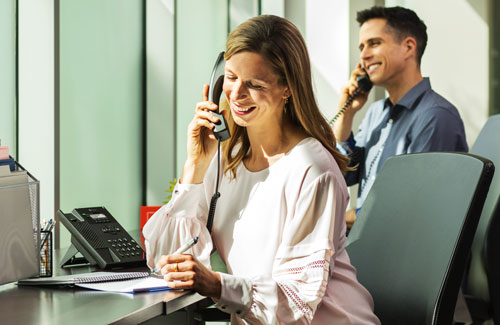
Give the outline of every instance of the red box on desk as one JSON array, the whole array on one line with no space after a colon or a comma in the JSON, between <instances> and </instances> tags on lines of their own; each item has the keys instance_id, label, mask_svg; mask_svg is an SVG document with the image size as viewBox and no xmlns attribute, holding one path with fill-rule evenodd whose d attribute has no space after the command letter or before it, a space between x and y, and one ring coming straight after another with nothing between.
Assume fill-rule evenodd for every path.
<instances>
[{"instance_id":1,"label":"red box on desk","mask_svg":"<svg viewBox=\"0 0 500 325\"><path fill-rule=\"evenodd\" d=\"M147 221L155 212L161 208L161 206L141 206L140 209L140 230L142 231L143 228Z\"/></svg>"}]
</instances>

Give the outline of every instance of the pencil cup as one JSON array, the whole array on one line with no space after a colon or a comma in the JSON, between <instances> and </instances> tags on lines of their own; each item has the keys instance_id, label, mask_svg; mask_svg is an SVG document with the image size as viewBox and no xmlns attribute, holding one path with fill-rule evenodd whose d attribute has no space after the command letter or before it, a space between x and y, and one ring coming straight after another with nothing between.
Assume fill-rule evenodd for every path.
<instances>
[{"instance_id":1,"label":"pencil cup","mask_svg":"<svg viewBox=\"0 0 500 325\"><path fill-rule=\"evenodd\" d=\"M52 237L52 231L40 231L42 240L45 238L40 250L40 277L51 277L53 274L53 252L52 248L53 244Z\"/></svg>"}]
</instances>

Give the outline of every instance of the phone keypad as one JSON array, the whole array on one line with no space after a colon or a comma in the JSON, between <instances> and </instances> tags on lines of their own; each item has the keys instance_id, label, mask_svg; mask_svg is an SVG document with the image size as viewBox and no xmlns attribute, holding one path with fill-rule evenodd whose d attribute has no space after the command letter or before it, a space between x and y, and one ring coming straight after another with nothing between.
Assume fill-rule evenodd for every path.
<instances>
[{"instance_id":1,"label":"phone keypad","mask_svg":"<svg viewBox=\"0 0 500 325\"><path fill-rule=\"evenodd\" d=\"M140 246L132 239L129 240L128 238L124 237L123 238L113 239L108 239L108 241L120 257L128 257L141 256L142 254L142 250Z\"/></svg>"}]
</instances>

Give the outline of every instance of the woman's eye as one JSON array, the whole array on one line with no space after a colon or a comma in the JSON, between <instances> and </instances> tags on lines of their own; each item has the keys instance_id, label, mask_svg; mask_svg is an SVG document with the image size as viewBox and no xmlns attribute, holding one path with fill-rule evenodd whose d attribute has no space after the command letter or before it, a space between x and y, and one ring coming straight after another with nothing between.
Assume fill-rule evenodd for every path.
<instances>
[{"instance_id":1,"label":"woman's eye","mask_svg":"<svg viewBox=\"0 0 500 325\"><path fill-rule=\"evenodd\" d=\"M249 82L248 85L250 88L256 89L258 90L263 88L262 86L253 84Z\"/></svg>"},{"instance_id":2,"label":"woman's eye","mask_svg":"<svg viewBox=\"0 0 500 325\"><path fill-rule=\"evenodd\" d=\"M230 76L226 75L226 77L225 75L226 79L231 80L236 80L236 77L232 76Z\"/></svg>"}]
</instances>

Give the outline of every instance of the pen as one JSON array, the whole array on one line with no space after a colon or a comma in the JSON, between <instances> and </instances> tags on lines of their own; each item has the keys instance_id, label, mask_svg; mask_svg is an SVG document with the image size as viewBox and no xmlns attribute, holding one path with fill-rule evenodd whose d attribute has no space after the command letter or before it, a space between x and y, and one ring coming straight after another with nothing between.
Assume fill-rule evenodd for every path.
<instances>
[{"instance_id":1,"label":"pen","mask_svg":"<svg viewBox=\"0 0 500 325\"><path fill-rule=\"evenodd\" d=\"M173 255L178 254L182 254L195 245L198 241L198 236L194 237L189 241L183 245L172 254ZM151 275L154 275L162 277L164 276L160 273L161 269L155 267L151 273Z\"/></svg>"},{"instance_id":2,"label":"pen","mask_svg":"<svg viewBox=\"0 0 500 325\"><path fill-rule=\"evenodd\" d=\"M198 237L194 237L188 242L183 245L177 250L173 253L173 255L178 254L182 254L197 243L198 241Z\"/></svg>"},{"instance_id":3,"label":"pen","mask_svg":"<svg viewBox=\"0 0 500 325\"><path fill-rule=\"evenodd\" d=\"M54 225L53 219L50 219L45 225L42 230L43 231L45 232L43 237L41 241L40 248L41 249L42 249L48 237L48 236L52 229Z\"/></svg>"}]
</instances>

